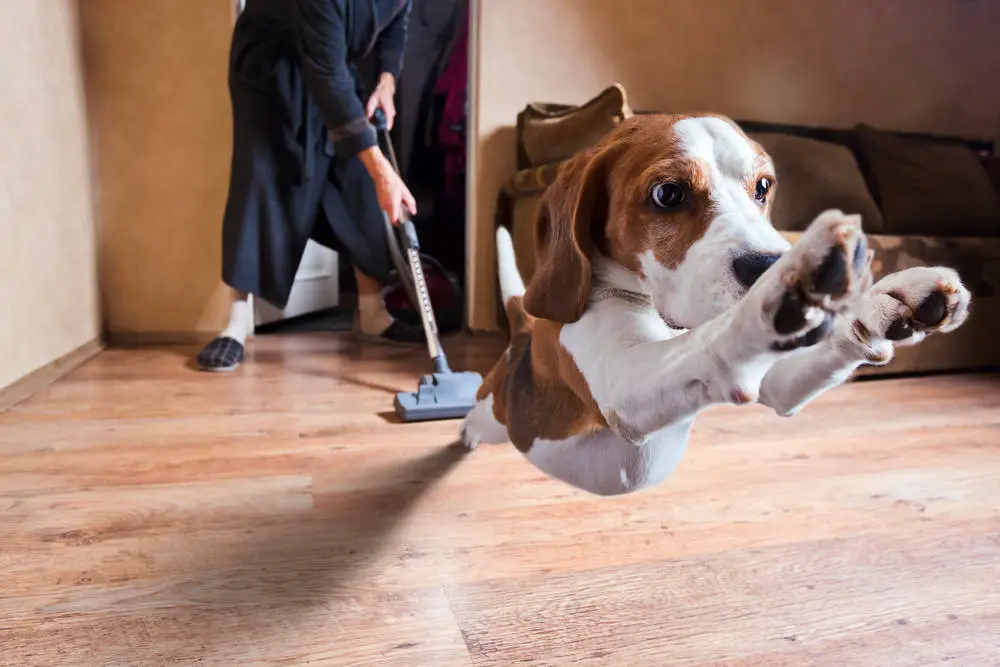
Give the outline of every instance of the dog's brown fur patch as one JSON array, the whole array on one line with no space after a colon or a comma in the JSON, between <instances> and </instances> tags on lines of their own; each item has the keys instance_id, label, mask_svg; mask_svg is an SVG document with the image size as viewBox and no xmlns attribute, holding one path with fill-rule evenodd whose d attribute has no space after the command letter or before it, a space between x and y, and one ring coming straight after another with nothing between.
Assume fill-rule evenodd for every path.
<instances>
[{"instance_id":1,"label":"dog's brown fur patch","mask_svg":"<svg viewBox=\"0 0 1000 667\"><path fill-rule=\"evenodd\" d=\"M492 393L494 418L506 426L512 443L522 452L528 452L536 438L558 440L608 427L579 369L558 340L562 324L535 318L524 312L521 298L515 297L508 302L506 309L511 328L511 342L507 352L486 378L476 397L481 400Z\"/></svg>"}]
</instances>

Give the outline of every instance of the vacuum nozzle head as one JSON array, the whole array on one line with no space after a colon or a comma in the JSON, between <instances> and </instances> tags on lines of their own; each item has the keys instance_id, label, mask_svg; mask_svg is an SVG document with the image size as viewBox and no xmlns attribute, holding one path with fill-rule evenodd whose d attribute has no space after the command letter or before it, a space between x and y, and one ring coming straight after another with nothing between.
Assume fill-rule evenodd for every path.
<instances>
[{"instance_id":1,"label":"vacuum nozzle head","mask_svg":"<svg viewBox=\"0 0 1000 667\"><path fill-rule=\"evenodd\" d=\"M483 381L482 375L475 372L447 372L427 375L421 379L416 392L401 392L396 394L394 401L395 411L402 421L407 422L465 418L475 405L477 393Z\"/></svg>"}]
</instances>

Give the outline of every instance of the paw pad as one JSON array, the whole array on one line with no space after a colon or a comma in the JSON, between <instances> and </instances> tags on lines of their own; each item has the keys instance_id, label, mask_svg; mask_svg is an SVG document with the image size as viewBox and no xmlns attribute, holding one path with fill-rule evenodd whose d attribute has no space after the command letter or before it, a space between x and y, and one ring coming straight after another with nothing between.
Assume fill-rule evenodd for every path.
<instances>
[{"instance_id":1,"label":"paw pad","mask_svg":"<svg viewBox=\"0 0 1000 667\"><path fill-rule=\"evenodd\" d=\"M971 295L955 271L945 267L912 267L884 277L869 292L859 311L860 318L875 337L906 345L918 343L931 333L952 331L962 325L968 317Z\"/></svg>"},{"instance_id":2,"label":"paw pad","mask_svg":"<svg viewBox=\"0 0 1000 667\"><path fill-rule=\"evenodd\" d=\"M850 237L840 239L836 245L831 248L815 272L811 291L817 294L836 296L842 296L851 286L853 281L857 279L864 268L867 256L867 241L864 235L859 235L852 254L849 248ZM848 255L852 256L849 266L847 260Z\"/></svg>"},{"instance_id":3,"label":"paw pad","mask_svg":"<svg viewBox=\"0 0 1000 667\"><path fill-rule=\"evenodd\" d=\"M772 345L772 349L779 351L789 351L803 347L809 347L814 345L825 339L833 330L834 323L834 319L833 315L825 312L823 321L816 327L797 337L782 341L777 341Z\"/></svg>"},{"instance_id":4,"label":"paw pad","mask_svg":"<svg viewBox=\"0 0 1000 667\"><path fill-rule=\"evenodd\" d=\"M785 338L772 343L772 350L787 351L816 344L828 336L834 328L834 316L846 308L849 299L870 284L870 261L872 256L860 225L860 219L834 211L825 213L817 218L799 241L783 258L784 291L779 298L772 321L774 333Z\"/></svg>"},{"instance_id":5,"label":"paw pad","mask_svg":"<svg viewBox=\"0 0 1000 667\"><path fill-rule=\"evenodd\" d=\"M948 299L944 292L940 291L933 291L914 312L913 319L920 324L928 327L932 327L941 323L948 314Z\"/></svg>"},{"instance_id":6,"label":"paw pad","mask_svg":"<svg viewBox=\"0 0 1000 667\"><path fill-rule=\"evenodd\" d=\"M944 290L937 290L930 293L918 307L914 309L910 317L900 317L891 322L884 335L887 339L893 341L900 341L905 340L913 336L915 332L933 329L942 323L949 315L949 299ZM897 293L889 294L901 302L905 303L904 295Z\"/></svg>"}]
</instances>

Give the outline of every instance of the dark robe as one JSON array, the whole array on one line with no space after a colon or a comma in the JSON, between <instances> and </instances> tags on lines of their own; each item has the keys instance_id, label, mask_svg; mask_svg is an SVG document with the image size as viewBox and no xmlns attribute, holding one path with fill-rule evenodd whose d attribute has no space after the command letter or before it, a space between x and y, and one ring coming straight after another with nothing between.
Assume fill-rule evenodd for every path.
<instances>
[{"instance_id":1,"label":"dark robe","mask_svg":"<svg viewBox=\"0 0 1000 667\"><path fill-rule=\"evenodd\" d=\"M286 304L306 243L310 238L344 255L364 274L386 283L392 267L386 243L386 228L373 183L357 154L376 143L376 134L364 111L367 92L355 64L372 53L378 71L399 75L412 0L248 0L234 28L230 58L229 80L234 130L230 185L223 223L223 280L234 289L253 294L282 309Z\"/></svg>"}]
</instances>

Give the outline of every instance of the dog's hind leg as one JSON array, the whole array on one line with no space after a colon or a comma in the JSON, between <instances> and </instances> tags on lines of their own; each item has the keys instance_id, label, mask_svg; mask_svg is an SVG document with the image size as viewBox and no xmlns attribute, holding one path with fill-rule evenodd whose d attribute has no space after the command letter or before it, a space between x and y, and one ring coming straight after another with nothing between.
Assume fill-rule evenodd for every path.
<instances>
[{"instance_id":1,"label":"dog's hind leg","mask_svg":"<svg viewBox=\"0 0 1000 667\"><path fill-rule=\"evenodd\" d=\"M463 443L470 449L476 448L480 443L493 444L500 444L508 441L508 433L506 427L497 421L494 415L493 394L491 393L478 402L466 417L462 425L461 434Z\"/></svg>"},{"instance_id":2,"label":"dog's hind leg","mask_svg":"<svg viewBox=\"0 0 1000 667\"><path fill-rule=\"evenodd\" d=\"M761 387L760 401L785 417L795 415L809 402L828 390L848 380L852 373L863 364L884 365L891 361L895 346L915 345L934 332L949 332L959 327L967 319L971 297L955 271L945 268L916 267L886 276L861 296L850 312L838 320L833 335L814 347L805 349L777 362L766 375Z\"/></svg>"}]
</instances>

